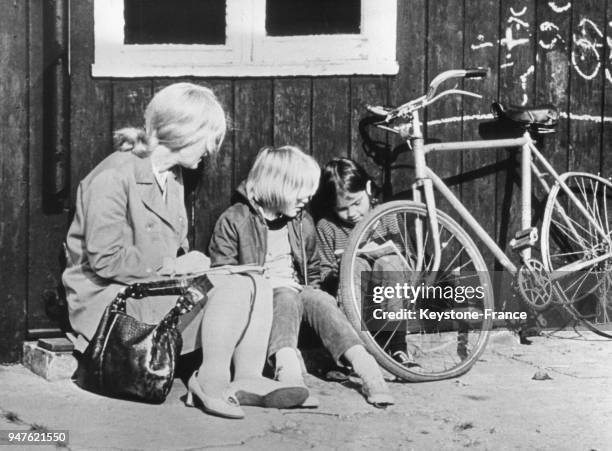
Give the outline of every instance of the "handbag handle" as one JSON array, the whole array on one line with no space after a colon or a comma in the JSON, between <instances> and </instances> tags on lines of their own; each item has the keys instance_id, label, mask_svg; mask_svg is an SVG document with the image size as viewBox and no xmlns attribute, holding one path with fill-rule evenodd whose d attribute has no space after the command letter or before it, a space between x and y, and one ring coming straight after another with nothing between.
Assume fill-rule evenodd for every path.
<instances>
[{"instance_id":1,"label":"handbag handle","mask_svg":"<svg viewBox=\"0 0 612 451\"><path fill-rule=\"evenodd\" d=\"M206 294L213 286L207 275L201 275L196 277L173 279L148 282L135 283L127 286L120 290L115 299L113 300L111 309L117 311L126 312L126 302L128 298L140 299L151 296L174 295L179 295L175 306L172 310L177 316L191 311L195 305L206 296Z\"/></svg>"}]
</instances>

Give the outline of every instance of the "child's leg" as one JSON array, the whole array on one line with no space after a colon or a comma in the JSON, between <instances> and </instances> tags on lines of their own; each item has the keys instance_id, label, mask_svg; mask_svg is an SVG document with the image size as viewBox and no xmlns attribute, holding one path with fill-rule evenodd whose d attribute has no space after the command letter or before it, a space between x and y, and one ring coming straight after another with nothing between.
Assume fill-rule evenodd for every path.
<instances>
[{"instance_id":1,"label":"child's leg","mask_svg":"<svg viewBox=\"0 0 612 451\"><path fill-rule=\"evenodd\" d=\"M344 315L335 304L334 298L321 290L306 287L300 294L304 309L305 318L318 334L326 348L337 362L342 356L350 363L357 374L362 378L364 393L370 403L385 405L394 403L379 367L374 358L365 350L359 337Z\"/></svg>"},{"instance_id":2,"label":"child's leg","mask_svg":"<svg viewBox=\"0 0 612 451\"><path fill-rule=\"evenodd\" d=\"M299 294L299 298L304 310L304 318L313 328L322 341L324 346L331 354L335 361L339 361L342 355L352 346L362 343L359 337L342 312L337 306L334 298L330 295L322 290L305 287Z\"/></svg>"},{"instance_id":3,"label":"child's leg","mask_svg":"<svg viewBox=\"0 0 612 451\"><path fill-rule=\"evenodd\" d=\"M302 362L297 347L298 337L303 315L303 307L297 291L286 288L274 289L273 304L273 320L268 351L269 360L274 360L275 370L275 379L282 383L289 385L306 387L303 377ZM313 396L308 396L300 406L313 408L319 405L318 399Z\"/></svg>"},{"instance_id":4,"label":"child's leg","mask_svg":"<svg viewBox=\"0 0 612 451\"><path fill-rule=\"evenodd\" d=\"M375 360L367 351L362 344L351 347L345 352L344 356L362 380L363 385L362 388L368 402L377 406L384 406L394 404L394 400Z\"/></svg>"},{"instance_id":5,"label":"child's leg","mask_svg":"<svg viewBox=\"0 0 612 451\"><path fill-rule=\"evenodd\" d=\"M268 360L274 360L277 377L282 381L302 381L302 376L301 365L297 353L297 346L300 326L302 321L303 309L302 303L299 298L299 293L293 289L285 288L276 288L273 293L273 316L268 348Z\"/></svg>"},{"instance_id":6,"label":"child's leg","mask_svg":"<svg viewBox=\"0 0 612 451\"><path fill-rule=\"evenodd\" d=\"M384 286L395 286L398 282L401 286L407 281L406 272L410 270L406 265L401 257L394 255L382 256L373 263L373 270L376 274L377 284ZM384 332L378 335L379 339L379 343L386 344L386 350L392 355L400 352L404 354L397 354L398 360L402 363L407 363L408 357L406 354L406 343L405 336L407 328L406 320L387 324ZM400 312L404 305L404 299L397 297L393 297L384 302L384 307L387 312Z\"/></svg>"},{"instance_id":7,"label":"child's leg","mask_svg":"<svg viewBox=\"0 0 612 451\"><path fill-rule=\"evenodd\" d=\"M370 264L366 259L359 257L355 258L355 273L353 274L354 280L354 284L357 288L356 292L360 293L361 297L358 301L358 306L360 310L362 308L362 304L366 297L369 293L371 288L371 274L372 268Z\"/></svg>"}]
</instances>

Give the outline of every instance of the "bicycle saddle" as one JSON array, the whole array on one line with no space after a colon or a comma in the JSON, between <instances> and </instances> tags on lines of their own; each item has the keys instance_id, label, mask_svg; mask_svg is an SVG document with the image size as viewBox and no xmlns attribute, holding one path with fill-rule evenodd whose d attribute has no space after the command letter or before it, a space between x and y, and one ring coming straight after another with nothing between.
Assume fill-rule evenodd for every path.
<instances>
[{"instance_id":1,"label":"bicycle saddle","mask_svg":"<svg viewBox=\"0 0 612 451\"><path fill-rule=\"evenodd\" d=\"M494 116L499 119L507 119L523 127L528 128L538 133L545 133L552 132L558 123L559 115L558 111L554 106L548 105L529 107L514 106L504 107L500 102L493 102L491 109Z\"/></svg>"}]
</instances>

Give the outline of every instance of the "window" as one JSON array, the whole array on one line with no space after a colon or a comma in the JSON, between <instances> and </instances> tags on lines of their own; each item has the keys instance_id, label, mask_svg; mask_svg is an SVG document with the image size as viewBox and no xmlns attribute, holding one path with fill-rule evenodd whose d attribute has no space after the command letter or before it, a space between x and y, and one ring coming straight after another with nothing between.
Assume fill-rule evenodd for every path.
<instances>
[{"instance_id":1,"label":"window","mask_svg":"<svg viewBox=\"0 0 612 451\"><path fill-rule=\"evenodd\" d=\"M266 32L268 36L288 36L334 34L360 34L361 0L335 0L331 1L325 0L266 0Z\"/></svg>"},{"instance_id":2,"label":"window","mask_svg":"<svg viewBox=\"0 0 612 451\"><path fill-rule=\"evenodd\" d=\"M396 74L398 69L395 56L397 0L98 0L94 1L95 60L92 70L94 76L118 77L165 76L274 76L299 75L386 74Z\"/></svg>"},{"instance_id":3,"label":"window","mask_svg":"<svg viewBox=\"0 0 612 451\"><path fill-rule=\"evenodd\" d=\"M175 0L171 2L164 0L124 0L124 44L203 44L208 45L225 44L225 0Z\"/></svg>"}]
</instances>

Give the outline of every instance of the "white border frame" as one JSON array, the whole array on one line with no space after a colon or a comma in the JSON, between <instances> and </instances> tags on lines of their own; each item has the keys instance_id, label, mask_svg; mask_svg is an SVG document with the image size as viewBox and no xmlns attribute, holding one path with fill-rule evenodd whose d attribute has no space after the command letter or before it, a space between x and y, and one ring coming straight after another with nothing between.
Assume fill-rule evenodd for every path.
<instances>
[{"instance_id":1,"label":"white border frame","mask_svg":"<svg viewBox=\"0 0 612 451\"><path fill-rule=\"evenodd\" d=\"M123 43L124 33L123 0L94 0L95 61L92 67L92 75L96 77L149 77L192 76L213 77L312 76L364 74L396 74L399 68L396 59L397 0L384 0L384 7L380 7L381 0L362 0L361 35L328 35L281 37L268 37L265 33L265 0L227 0L227 39L225 45L184 45L168 44L146 45L127 45Z\"/></svg>"}]
</instances>

